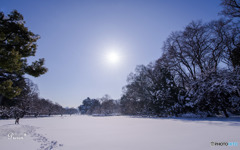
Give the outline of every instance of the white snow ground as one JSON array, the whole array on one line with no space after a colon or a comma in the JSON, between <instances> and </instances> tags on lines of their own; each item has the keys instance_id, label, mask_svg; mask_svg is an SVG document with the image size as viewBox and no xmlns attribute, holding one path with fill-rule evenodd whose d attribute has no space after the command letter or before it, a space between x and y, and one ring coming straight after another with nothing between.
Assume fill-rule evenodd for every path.
<instances>
[{"instance_id":1,"label":"white snow ground","mask_svg":"<svg viewBox=\"0 0 240 150\"><path fill-rule=\"evenodd\" d=\"M41 118L30 118L20 119L20 125L15 125L13 119L7 120L0 120L0 149L3 150L226 150L235 150L240 149L240 120L236 119L232 120L220 119L205 120L191 119L172 119L150 118L138 118L121 116L107 117L96 117L76 115L77 116L68 116L60 117L60 116ZM211 146L211 142L238 142L238 146Z\"/></svg>"}]
</instances>

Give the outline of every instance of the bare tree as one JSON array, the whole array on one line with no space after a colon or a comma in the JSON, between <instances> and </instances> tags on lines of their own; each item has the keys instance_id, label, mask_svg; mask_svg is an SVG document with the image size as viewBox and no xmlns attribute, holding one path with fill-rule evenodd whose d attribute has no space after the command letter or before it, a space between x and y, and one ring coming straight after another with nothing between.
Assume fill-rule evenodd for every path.
<instances>
[{"instance_id":1,"label":"bare tree","mask_svg":"<svg viewBox=\"0 0 240 150\"><path fill-rule=\"evenodd\" d=\"M181 84L188 87L189 82L194 81L202 74L209 72L213 72L217 71L220 63L221 62L228 64L230 66L234 66L232 61L234 56L232 51L238 47L239 40L240 35L239 28L228 21L222 19L204 24L200 21L194 21L187 25L183 31L173 32L167 39L164 44L163 49L164 53L158 62L168 67L179 80L179 84Z\"/></svg>"},{"instance_id":2,"label":"bare tree","mask_svg":"<svg viewBox=\"0 0 240 150\"><path fill-rule=\"evenodd\" d=\"M239 18L240 16L240 1L238 0L222 0L222 3L221 4L223 7L224 8L220 14L222 14L231 18L235 18L235 17Z\"/></svg>"}]
</instances>

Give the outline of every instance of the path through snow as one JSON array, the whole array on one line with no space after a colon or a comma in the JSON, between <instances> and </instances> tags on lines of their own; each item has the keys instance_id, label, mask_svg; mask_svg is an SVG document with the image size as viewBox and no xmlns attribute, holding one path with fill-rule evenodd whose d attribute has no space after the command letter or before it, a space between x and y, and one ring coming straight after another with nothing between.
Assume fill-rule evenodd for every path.
<instances>
[{"instance_id":1,"label":"path through snow","mask_svg":"<svg viewBox=\"0 0 240 150\"><path fill-rule=\"evenodd\" d=\"M10 122L12 123L1 125L0 128L0 142L1 144L0 149L4 149L13 150L17 149L34 150L56 150L63 146L63 144L59 144L57 141L48 139L48 138L41 134L37 133L37 131L36 130L40 127L36 127L29 125L16 124L18 125L13 124L14 121L11 119L12 120L1 120L1 122ZM20 119L23 120L25 119Z\"/></svg>"}]
</instances>

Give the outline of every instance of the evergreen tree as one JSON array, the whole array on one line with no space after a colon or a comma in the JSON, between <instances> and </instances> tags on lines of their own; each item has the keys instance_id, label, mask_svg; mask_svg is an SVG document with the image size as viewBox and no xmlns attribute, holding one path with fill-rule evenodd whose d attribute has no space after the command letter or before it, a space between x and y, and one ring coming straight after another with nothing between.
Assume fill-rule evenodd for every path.
<instances>
[{"instance_id":1,"label":"evergreen tree","mask_svg":"<svg viewBox=\"0 0 240 150\"><path fill-rule=\"evenodd\" d=\"M47 68L44 67L44 58L40 59L34 62L30 66L27 62L27 58L31 56L35 56L37 45L36 43L39 38L39 36L30 31L25 25L24 17L18 12L15 10L10 13L7 17L3 12L0 12L0 91L1 97L3 96L9 98L15 97L21 93L21 88L18 83L24 80L23 74L28 74L32 76L37 77L47 72Z\"/></svg>"}]
</instances>

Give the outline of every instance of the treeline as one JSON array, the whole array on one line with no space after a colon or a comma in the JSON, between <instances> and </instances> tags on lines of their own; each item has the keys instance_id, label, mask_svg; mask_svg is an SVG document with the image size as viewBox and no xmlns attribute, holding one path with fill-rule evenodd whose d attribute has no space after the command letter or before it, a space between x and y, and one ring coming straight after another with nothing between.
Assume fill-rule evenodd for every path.
<instances>
[{"instance_id":1,"label":"treeline","mask_svg":"<svg viewBox=\"0 0 240 150\"><path fill-rule=\"evenodd\" d=\"M60 115L67 114L72 115L70 114L78 113L77 109L73 108L63 108L60 104L56 103L54 103L51 101L47 99L41 98L39 98L38 93L39 93L37 85L32 82L32 81L28 79L21 80L22 84L22 85L18 87L21 87L22 91L20 95L12 99L9 99L5 97L4 96L0 102L0 118L14 118L19 117L21 118L27 115L28 116L32 116L36 117L41 116Z\"/></svg>"},{"instance_id":2,"label":"treeline","mask_svg":"<svg viewBox=\"0 0 240 150\"><path fill-rule=\"evenodd\" d=\"M201 21L193 21L186 26L183 30L171 33L164 43L162 48L163 54L159 59L146 66L142 65L136 67L135 72L130 74L127 80L128 84L123 89L123 95L120 100L120 113L128 115L143 115L167 117L170 116L185 116L190 115L193 117L199 117L222 116L228 117L232 114L236 115L240 115L240 30L240 5L238 0L223 0L221 3L224 9L221 13L225 18L204 23ZM83 103L83 105L79 107L80 111L84 114L102 113L101 109L102 105L99 101L87 99Z\"/></svg>"},{"instance_id":3,"label":"treeline","mask_svg":"<svg viewBox=\"0 0 240 150\"><path fill-rule=\"evenodd\" d=\"M120 101L122 114L126 114L168 116L183 116L187 114L191 114L195 116L214 116L223 115L228 118L230 114L240 114L240 58L240 42L239 1L233 0L225 0L221 2L224 8L222 12L226 17L220 19L205 23L201 21L193 21L186 26L183 30L174 32L168 37L164 43L162 48L163 54L158 60L146 66L142 65L137 67L135 71L128 76L128 83L124 88L124 93Z\"/></svg>"},{"instance_id":4,"label":"treeline","mask_svg":"<svg viewBox=\"0 0 240 150\"><path fill-rule=\"evenodd\" d=\"M120 105L119 101L111 99L110 96L106 95L105 96L99 99L90 99L89 97L84 100L83 99L83 104L78 107L79 111L81 114L96 115L116 115L120 114Z\"/></svg>"}]
</instances>

